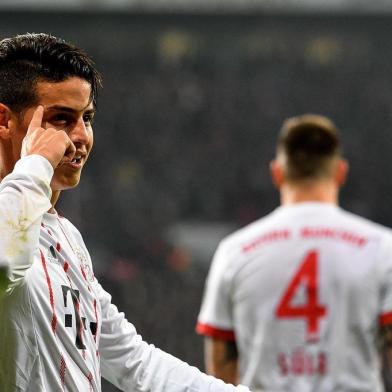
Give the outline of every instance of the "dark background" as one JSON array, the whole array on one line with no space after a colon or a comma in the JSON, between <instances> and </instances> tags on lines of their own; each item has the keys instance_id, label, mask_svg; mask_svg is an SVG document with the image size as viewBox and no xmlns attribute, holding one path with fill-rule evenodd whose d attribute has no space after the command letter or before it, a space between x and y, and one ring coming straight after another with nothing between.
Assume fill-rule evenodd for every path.
<instances>
[{"instance_id":1,"label":"dark background","mask_svg":"<svg viewBox=\"0 0 392 392\"><path fill-rule=\"evenodd\" d=\"M48 32L62 37L84 48L94 59L104 78L104 88L100 94L95 129L95 146L79 187L73 191L64 193L58 210L79 228L91 253L96 274L103 285L113 296L113 300L146 340L203 369L202 338L195 335L194 328L211 254L219 239L226 233L266 214L278 205L279 200L269 178L268 165L273 156L277 132L286 117L309 112L330 116L341 129L345 154L351 165L350 177L341 195L341 206L383 224L392 225L391 190L392 156L392 44L392 16L238 14L216 15L103 13L104 12L1 12L0 38L24 32ZM115 390L105 383L104 391Z\"/></svg>"}]
</instances>

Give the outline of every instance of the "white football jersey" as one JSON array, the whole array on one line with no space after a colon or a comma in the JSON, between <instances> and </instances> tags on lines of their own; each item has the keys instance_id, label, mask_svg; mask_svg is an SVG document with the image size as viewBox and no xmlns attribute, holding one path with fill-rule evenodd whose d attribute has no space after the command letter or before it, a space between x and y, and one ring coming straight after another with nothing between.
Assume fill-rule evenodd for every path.
<instances>
[{"instance_id":1,"label":"white football jersey","mask_svg":"<svg viewBox=\"0 0 392 392\"><path fill-rule=\"evenodd\" d=\"M375 341L379 326L392 323L392 236L390 230L327 203L301 203L280 207L267 216L230 235L221 242L214 257L207 281L197 327L198 333L228 340L235 340L239 351L240 380L255 391L330 392L347 391L375 392L384 390L380 377L380 365Z\"/></svg>"},{"instance_id":2,"label":"white football jersey","mask_svg":"<svg viewBox=\"0 0 392 392\"><path fill-rule=\"evenodd\" d=\"M168 354L144 342L132 326L111 302L111 297L100 285L94 276L90 257L79 232L69 221L55 214L46 213L50 208L50 183L53 173L50 163L41 156L33 155L20 159L11 173L0 183L0 264L7 265L10 284L0 300L0 392L20 391L43 392L96 392L101 391L101 374L120 389L125 391L178 392L222 392L249 391L244 387L237 388L207 375Z\"/></svg>"}]
</instances>

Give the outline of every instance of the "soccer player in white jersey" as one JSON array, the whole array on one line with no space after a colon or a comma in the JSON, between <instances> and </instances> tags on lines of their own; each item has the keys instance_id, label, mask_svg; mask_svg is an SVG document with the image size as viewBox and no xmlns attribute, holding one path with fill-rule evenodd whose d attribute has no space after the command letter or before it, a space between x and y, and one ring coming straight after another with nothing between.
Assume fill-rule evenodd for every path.
<instances>
[{"instance_id":1,"label":"soccer player in white jersey","mask_svg":"<svg viewBox=\"0 0 392 392\"><path fill-rule=\"evenodd\" d=\"M268 215L225 238L218 246L209 273L196 331L205 336L205 355L207 372L232 383L243 382L255 391L328 392L375 392L389 390L392 311L392 236L390 230L338 208L338 192L345 180L348 165L341 155L338 131L329 119L316 115L305 115L289 119L284 123L278 142L276 159L270 164L274 183L280 191L282 205Z\"/></svg>"},{"instance_id":2,"label":"soccer player in white jersey","mask_svg":"<svg viewBox=\"0 0 392 392\"><path fill-rule=\"evenodd\" d=\"M101 375L124 391L179 392L232 392L249 389L226 384L145 343L130 324L111 302L111 297L100 285L94 275L90 256L77 229L66 219L56 214L55 205L62 191L76 186L93 144L92 122L96 108L96 98L101 79L89 57L77 48L57 38L44 34L27 34L0 41L0 172L2 180L0 184L0 271L6 271L6 287L0 298L0 391L67 392L101 391Z\"/></svg>"}]
</instances>

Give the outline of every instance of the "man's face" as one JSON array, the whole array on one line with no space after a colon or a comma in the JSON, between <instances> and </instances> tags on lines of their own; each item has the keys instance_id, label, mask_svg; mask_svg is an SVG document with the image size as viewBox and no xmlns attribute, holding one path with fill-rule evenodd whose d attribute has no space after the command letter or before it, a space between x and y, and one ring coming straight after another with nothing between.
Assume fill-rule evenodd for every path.
<instances>
[{"instance_id":1,"label":"man's face","mask_svg":"<svg viewBox=\"0 0 392 392\"><path fill-rule=\"evenodd\" d=\"M42 128L54 128L66 132L76 148L76 153L73 161L69 163L59 165L55 170L51 185L52 191L58 191L68 189L75 186L79 183L82 169L90 153L93 143L93 133L91 124L94 116L94 108L90 98L91 90L91 86L86 80L75 77L71 77L63 82L38 82L37 89L38 104L44 106L44 114L42 124ZM22 141L36 107L32 107L25 111L23 118L14 121L15 133L15 142L14 147L20 155Z\"/></svg>"}]
</instances>

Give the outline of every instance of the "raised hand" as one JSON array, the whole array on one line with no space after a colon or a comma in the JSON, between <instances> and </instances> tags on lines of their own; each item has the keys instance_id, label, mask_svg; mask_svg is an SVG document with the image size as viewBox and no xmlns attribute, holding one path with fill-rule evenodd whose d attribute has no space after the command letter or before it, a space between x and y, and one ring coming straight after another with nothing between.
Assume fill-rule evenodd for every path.
<instances>
[{"instance_id":1,"label":"raised hand","mask_svg":"<svg viewBox=\"0 0 392 392\"><path fill-rule=\"evenodd\" d=\"M45 129L42 125L44 110L43 106L39 105L34 112L22 144L21 157L36 154L43 156L51 163L54 169L61 164L71 161L75 155L76 149L73 143L66 132L52 128Z\"/></svg>"}]
</instances>

